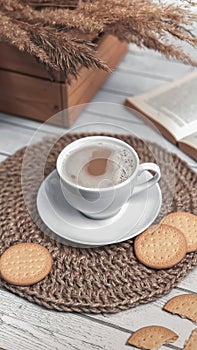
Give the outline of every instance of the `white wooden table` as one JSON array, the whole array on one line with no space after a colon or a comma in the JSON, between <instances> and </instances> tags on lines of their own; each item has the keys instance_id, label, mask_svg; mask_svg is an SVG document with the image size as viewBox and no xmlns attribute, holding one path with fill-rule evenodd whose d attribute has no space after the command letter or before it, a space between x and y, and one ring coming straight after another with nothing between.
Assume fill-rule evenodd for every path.
<instances>
[{"instance_id":1,"label":"white wooden table","mask_svg":"<svg viewBox=\"0 0 197 350\"><path fill-rule=\"evenodd\" d=\"M0 348L11 350L97 350L105 349L110 350L135 349L124 344L132 332L143 326L153 324L167 326L179 334L179 339L172 345L165 345L160 349L183 349L184 341L195 327L191 322L169 314L161 310L166 300L173 296L189 292L197 293L197 269L196 269L166 296L157 301L136 307L126 311L111 315L107 314L100 315L68 313L49 311L14 295L3 289L0 289ZM191 70L192 68L175 61L168 61L160 55L148 50L143 51L131 45L128 54L94 98L94 102L104 101L123 104L125 97L145 91L178 77ZM124 128L129 132L133 132L147 139L158 141L158 135L133 114L123 111L119 113L116 108L107 109L94 105L90 105L87 112L78 118L74 126L82 126L87 123L98 122L108 124L110 132L114 125L118 127L120 131ZM0 113L0 162L17 150L26 145L39 126L40 123ZM169 148L183 158L195 169L197 165L193 160L185 155L172 145L167 143ZM54 126L47 126L37 133L38 139L57 130ZM89 125L82 130L89 130Z\"/></svg>"}]
</instances>

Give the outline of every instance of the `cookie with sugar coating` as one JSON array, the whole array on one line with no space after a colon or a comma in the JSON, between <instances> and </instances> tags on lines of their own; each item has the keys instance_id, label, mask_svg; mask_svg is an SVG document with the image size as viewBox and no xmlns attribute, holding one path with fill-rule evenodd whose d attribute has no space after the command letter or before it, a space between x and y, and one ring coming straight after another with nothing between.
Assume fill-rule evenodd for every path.
<instances>
[{"instance_id":1,"label":"cookie with sugar coating","mask_svg":"<svg viewBox=\"0 0 197 350\"><path fill-rule=\"evenodd\" d=\"M141 349L152 350L156 350L160 348L163 344L170 343L175 341L178 339L178 335L176 333L165 327L152 325L153 326L147 326L137 330L136 332L131 335L127 342L127 345L132 345Z\"/></svg>"},{"instance_id":2,"label":"cookie with sugar coating","mask_svg":"<svg viewBox=\"0 0 197 350\"><path fill-rule=\"evenodd\" d=\"M182 232L175 228L170 226L161 224L162 225L155 225L151 226L138 236L137 237L134 242L134 248L136 256L140 262L149 267L157 269L163 269L172 267L179 263L183 259L186 254L187 245L186 240Z\"/></svg>"},{"instance_id":3,"label":"cookie with sugar coating","mask_svg":"<svg viewBox=\"0 0 197 350\"><path fill-rule=\"evenodd\" d=\"M40 281L47 276L51 269L52 265L52 258L50 252L43 246L39 244L35 243L20 243L12 246L7 249L2 255L0 259L0 273L2 278L9 283L20 286L27 286L31 285Z\"/></svg>"},{"instance_id":4,"label":"cookie with sugar coating","mask_svg":"<svg viewBox=\"0 0 197 350\"><path fill-rule=\"evenodd\" d=\"M162 219L162 224L164 224L172 226L180 230L184 235L186 239L187 243L187 252L193 252L197 250L197 216L188 212L175 212L169 214Z\"/></svg>"},{"instance_id":5,"label":"cookie with sugar coating","mask_svg":"<svg viewBox=\"0 0 197 350\"><path fill-rule=\"evenodd\" d=\"M183 318L186 318L192 321L196 324L197 324L197 295L195 294L182 294L171 299L164 305L163 310L170 312L170 313L178 315Z\"/></svg>"},{"instance_id":6,"label":"cookie with sugar coating","mask_svg":"<svg viewBox=\"0 0 197 350\"><path fill-rule=\"evenodd\" d=\"M197 348L197 328L193 330L188 340L187 339L184 345L184 350L196 350Z\"/></svg>"}]
</instances>

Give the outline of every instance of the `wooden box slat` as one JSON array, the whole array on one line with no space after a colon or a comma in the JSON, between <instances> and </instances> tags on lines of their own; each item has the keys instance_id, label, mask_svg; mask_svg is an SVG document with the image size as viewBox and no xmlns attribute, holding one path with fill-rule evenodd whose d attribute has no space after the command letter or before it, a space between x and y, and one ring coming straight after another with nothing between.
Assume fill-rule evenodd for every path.
<instances>
[{"instance_id":1,"label":"wooden box slat","mask_svg":"<svg viewBox=\"0 0 197 350\"><path fill-rule=\"evenodd\" d=\"M35 57L32 56L24 52L22 52L4 42L0 42L0 68L3 69L32 76L46 79L50 80L51 79L50 75L47 71L42 64L39 64ZM55 77L57 81L60 81L60 72L56 72Z\"/></svg>"},{"instance_id":2,"label":"wooden box slat","mask_svg":"<svg viewBox=\"0 0 197 350\"><path fill-rule=\"evenodd\" d=\"M8 112L12 114L20 115L39 120L43 121L47 119L47 116L55 114L59 109L60 111L62 105L60 92L61 84L56 82L51 82L43 79L39 79L32 77L20 74L2 70L0 70L0 110Z\"/></svg>"},{"instance_id":3,"label":"wooden box slat","mask_svg":"<svg viewBox=\"0 0 197 350\"><path fill-rule=\"evenodd\" d=\"M21 52L5 43L0 43L0 111L38 120L45 121L58 112L73 106L89 102L96 93L99 88L108 77L110 73L99 70L93 70L82 67L79 72L79 76L77 80L73 79L70 85L66 82L63 72L54 72L55 81L52 81L50 75L42 65L38 63L36 59L25 53ZM104 35L100 40L97 48L98 54L108 65L113 70L117 64L127 51L128 45L119 41L116 37L109 35ZM67 127L73 123L82 109L79 108L74 111L63 112L57 121L57 124L61 124Z\"/></svg>"},{"instance_id":4,"label":"wooden box slat","mask_svg":"<svg viewBox=\"0 0 197 350\"><path fill-rule=\"evenodd\" d=\"M88 103L94 96L100 87L109 76L109 73L104 71L95 71L84 68L81 68L77 81L73 81L72 84L66 87L67 95L67 102L64 108L68 108L77 105ZM109 67L113 70L119 62L123 57L127 51L127 43L121 43L116 37L109 35L101 41L99 48L99 55L107 63ZM76 114L74 110L70 110L68 117L68 125L72 125L76 118L78 114L83 108L76 110ZM64 86L62 86L63 91L64 90Z\"/></svg>"}]
</instances>

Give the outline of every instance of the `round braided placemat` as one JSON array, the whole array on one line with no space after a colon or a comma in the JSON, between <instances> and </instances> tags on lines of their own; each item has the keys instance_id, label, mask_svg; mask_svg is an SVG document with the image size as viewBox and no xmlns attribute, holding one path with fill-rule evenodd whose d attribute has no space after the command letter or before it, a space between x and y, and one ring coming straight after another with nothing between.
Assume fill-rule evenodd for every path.
<instances>
[{"instance_id":1,"label":"round braided placemat","mask_svg":"<svg viewBox=\"0 0 197 350\"><path fill-rule=\"evenodd\" d=\"M43 233L39 227L41 222L36 211L36 195L41 182L40 171L40 166L43 162L47 151L48 155L45 167L45 176L49 174L55 167L56 160L59 153L68 143L80 137L87 136L87 134L68 134L55 142L54 146L49 151L49 140L45 140L35 145L29 147L30 163L26 162L23 166L29 169L29 176L21 186L21 169L26 149L22 149L6 160L0 166L0 254L9 246L19 242L37 242L49 249L53 258L53 266L49 275L42 281L29 287L19 287L10 285L1 279L0 283L9 290L31 301L52 309L66 311L89 312L115 312L135 306L140 303L152 301L168 292L197 265L197 253L190 253L175 267L163 270L156 270L148 268L139 263L135 257L133 250L133 241L131 240L113 245L90 249L71 247L59 243ZM162 170L162 177L160 184L163 196L163 202L158 221L166 213L172 211L188 211L197 215L197 176L187 164L178 157L169 153L156 144L145 142L127 135L111 135L126 141L136 149L142 162L157 161ZM172 191L169 181L169 177L172 172L172 166L168 167L172 159L175 171L175 191L171 202L169 202L169 195ZM24 201L23 195L28 193L28 200ZM33 221L29 213L29 209L35 216Z\"/></svg>"}]
</instances>

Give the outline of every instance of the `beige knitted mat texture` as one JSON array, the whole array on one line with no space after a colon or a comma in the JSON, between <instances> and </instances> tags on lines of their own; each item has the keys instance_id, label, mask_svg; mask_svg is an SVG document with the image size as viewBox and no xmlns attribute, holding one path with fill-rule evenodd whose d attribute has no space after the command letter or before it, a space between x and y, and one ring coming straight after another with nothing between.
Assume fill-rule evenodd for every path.
<instances>
[{"instance_id":1,"label":"beige knitted mat texture","mask_svg":"<svg viewBox=\"0 0 197 350\"><path fill-rule=\"evenodd\" d=\"M25 149L20 150L3 162L0 167L0 255L11 245L21 242L37 242L48 248L53 258L53 266L49 275L42 281L29 287L19 287L11 285L1 280L0 283L12 292L33 302L51 309L63 311L90 312L96 313L105 312L117 312L137 305L155 300L168 292L197 265L197 253L190 253L177 265L171 269L155 270L144 266L136 259L133 249L133 240L129 240L122 243L91 249L69 247L54 240L42 232L38 227L38 223L41 223L36 210L36 196L41 181L38 176L41 163L43 167L43 154L49 153L45 167L45 177L55 168L56 158L61 150L70 142L81 137L87 136L87 134L67 134L57 141L53 148L49 151L49 141L46 139L28 149L31 155L31 163L26 165L31 172L22 192L21 179L21 167ZM151 143L145 143L141 140L127 135L114 135L110 135L121 139L133 146L138 153L141 162L149 162L156 161L161 168L162 178L160 182L163 198L163 202L158 221L166 212L179 211L188 211L197 215L197 175L187 164L178 157L169 153L158 145ZM171 158L175 169L175 192L171 203L169 200L172 189L169 183L169 177L172 172ZM23 198L23 190L29 193L29 204L35 216L33 222ZM34 223L37 216L37 224Z\"/></svg>"}]
</instances>

